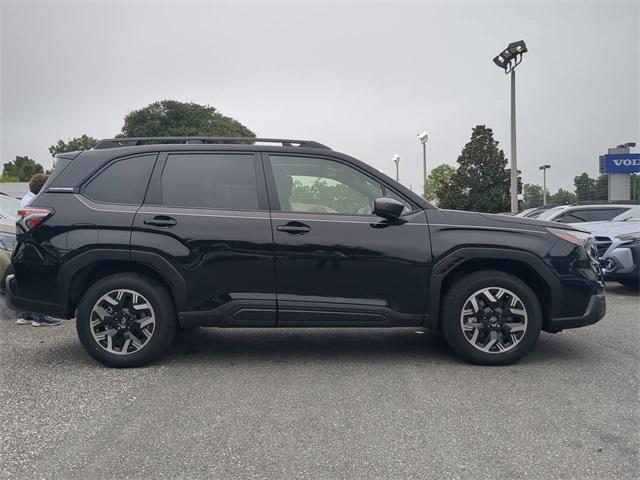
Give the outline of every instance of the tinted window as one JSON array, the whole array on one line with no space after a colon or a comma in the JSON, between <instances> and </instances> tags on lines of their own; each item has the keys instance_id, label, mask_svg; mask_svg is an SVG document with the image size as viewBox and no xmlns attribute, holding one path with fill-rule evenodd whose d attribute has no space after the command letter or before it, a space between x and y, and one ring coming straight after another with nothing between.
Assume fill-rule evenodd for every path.
<instances>
[{"instance_id":1,"label":"tinted window","mask_svg":"<svg viewBox=\"0 0 640 480\"><path fill-rule=\"evenodd\" d=\"M616 209L613 208L609 209L595 209L591 211L591 221L606 221L611 219L616 216L625 211L624 209Z\"/></svg>"},{"instance_id":2,"label":"tinted window","mask_svg":"<svg viewBox=\"0 0 640 480\"><path fill-rule=\"evenodd\" d=\"M149 179L155 160L156 154L132 157L117 161L109 165L86 185L84 192L86 196L97 202L140 205L143 201Z\"/></svg>"},{"instance_id":3,"label":"tinted window","mask_svg":"<svg viewBox=\"0 0 640 480\"><path fill-rule=\"evenodd\" d=\"M402 212L402 216L413 211L415 207L402 197L391 190L387 188L385 188L384 196L390 198L394 199L398 201L404 205L403 211Z\"/></svg>"},{"instance_id":4,"label":"tinted window","mask_svg":"<svg viewBox=\"0 0 640 480\"><path fill-rule=\"evenodd\" d=\"M363 215L370 215L373 211L374 200L383 196L380 184L374 180L354 169L339 162L318 158L282 156L270 156L281 210L292 212Z\"/></svg>"},{"instance_id":5,"label":"tinted window","mask_svg":"<svg viewBox=\"0 0 640 480\"><path fill-rule=\"evenodd\" d=\"M566 213L555 219L554 221L564 223L575 223L591 221L591 216L589 210L574 210Z\"/></svg>"},{"instance_id":6,"label":"tinted window","mask_svg":"<svg viewBox=\"0 0 640 480\"><path fill-rule=\"evenodd\" d=\"M250 154L170 154L167 159L162 176L162 201L164 205L218 209L258 209L258 199L256 177L256 169L254 156Z\"/></svg>"}]
</instances>

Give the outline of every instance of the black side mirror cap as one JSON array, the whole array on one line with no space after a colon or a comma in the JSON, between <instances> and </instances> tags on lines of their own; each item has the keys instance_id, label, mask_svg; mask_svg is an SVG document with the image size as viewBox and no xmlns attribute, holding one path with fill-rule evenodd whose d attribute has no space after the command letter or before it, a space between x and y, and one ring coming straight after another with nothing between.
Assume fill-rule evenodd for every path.
<instances>
[{"instance_id":1,"label":"black side mirror cap","mask_svg":"<svg viewBox=\"0 0 640 480\"><path fill-rule=\"evenodd\" d=\"M398 219L401 215L404 209L404 205L400 202L392 198L382 197L375 199L374 204L374 209L373 213L376 215L389 220L393 220Z\"/></svg>"}]
</instances>

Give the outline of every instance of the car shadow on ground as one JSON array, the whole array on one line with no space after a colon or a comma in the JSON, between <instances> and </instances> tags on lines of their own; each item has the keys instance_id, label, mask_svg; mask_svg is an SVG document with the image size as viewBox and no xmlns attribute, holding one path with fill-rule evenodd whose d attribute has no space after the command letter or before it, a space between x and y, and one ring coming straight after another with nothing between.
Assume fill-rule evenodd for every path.
<instances>
[{"instance_id":1,"label":"car shadow on ground","mask_svg":"<svg viewBox=\"0 0 640 480\"><path fill-rule=\"evenodd\" d=\"M165 359L172 362L235 362L284 363L293 361L319 363L345 362L350 363L383 363L391 361L416 365L428 365L451 364L466 365L447 344L441 331L428 330L418 335L415 329L276 329L266 331L262 329L234 330L203 328L188 332L179 332ZM527 364L539 361L583 361L593 353L583 346L575 346L560 335L542 333L536 347L519 364Z\"/></svg>"},{"instance_id":2,"label":"car shadow on ground","mask_svg":"<svg viewBox=\"0 0 640 480\"><path fill-rule=\"evenodd\" d=\"M609 295L625 296L630 297L640 297L640 291L636 288L635 290L634 288L625 286L616 282L606 282L606 294Z\"/></svg>"}]
</instances>

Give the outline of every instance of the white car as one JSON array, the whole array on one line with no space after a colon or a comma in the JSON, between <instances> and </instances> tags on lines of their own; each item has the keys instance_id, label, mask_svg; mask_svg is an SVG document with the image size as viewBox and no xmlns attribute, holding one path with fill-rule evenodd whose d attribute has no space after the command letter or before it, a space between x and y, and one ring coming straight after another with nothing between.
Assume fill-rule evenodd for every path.
<instances>
[{"instance_id":1,"label":"white car","mask_svg":"<svg viewBox=\"0 0 640 480\"><path fill-rule=\"evenodd\" d=\"M595 238L599 256L605 275L609 278L628 286L638 288L640 280L640 207L635 207L606 222L594 222L579 224L580 228L591 232Z\"/></svg>"},{"instance_id":2,"label":"white car","mask_svg":"<svg viewBox=\"0 0 640 480\"><path fill-rule=\"evenodd\" d=\"M637 206L630 204L600 203L586 203L584 204L574 204L555 207L548 210L536 217L539 220L551 221L563 223L576 223L606 221L611 219Z\"/></svg>"}]
</instances>

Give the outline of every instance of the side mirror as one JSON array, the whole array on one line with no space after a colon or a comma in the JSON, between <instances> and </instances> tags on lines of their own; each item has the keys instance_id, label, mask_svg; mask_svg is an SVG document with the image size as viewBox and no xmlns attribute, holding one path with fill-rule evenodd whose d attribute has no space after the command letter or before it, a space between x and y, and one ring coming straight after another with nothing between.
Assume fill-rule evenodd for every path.
<instances>
[{"instance_id":1,"label":"side mirror","mask_svg":"<svg viewBox=\"0 0 640 480\"><path fill-rule=\"evenodd\" d=\"M394 220L399 218L402 213L404 209L404 205L400 202L392 198L383 197L375 199L374 204L374 214L388 220Z\"/></svg>"}]
</instances>

